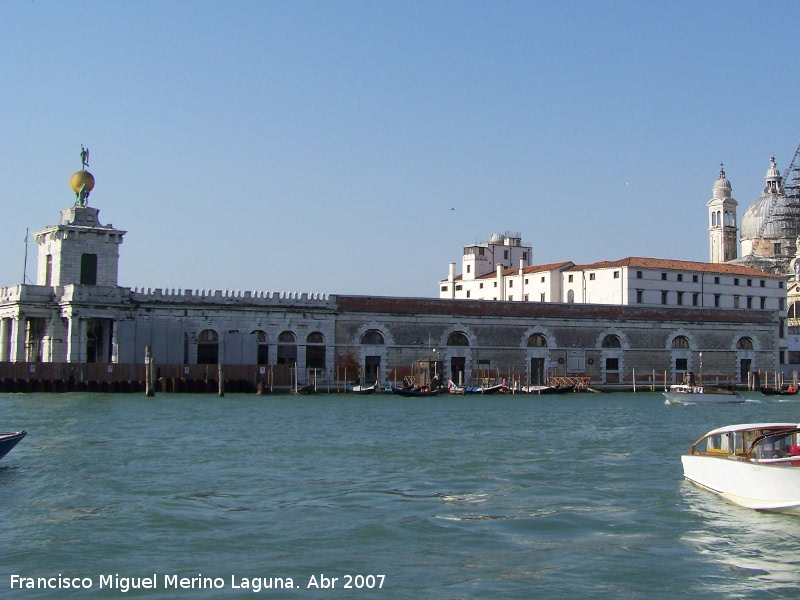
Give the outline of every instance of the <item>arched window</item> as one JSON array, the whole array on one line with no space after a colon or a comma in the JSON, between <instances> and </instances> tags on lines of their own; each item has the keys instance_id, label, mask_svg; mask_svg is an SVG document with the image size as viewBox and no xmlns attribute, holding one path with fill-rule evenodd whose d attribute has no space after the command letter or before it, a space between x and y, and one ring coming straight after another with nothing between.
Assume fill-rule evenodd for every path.
<instances>
[{"instance_id":1,"label":"arched window","mask_svg":"<svg viewBox=\"0 0 800 600\"><path fill-rule=\"evenodd\" d=\"M306 344L324 344L325 340L324 339L324 335L320 332L313 332L307 335Z\"/></svg>"},{"instance_id":2,"label":"arched window","mask_svg":"<svg viewBox=\"0 0 800 600\"><path fill-rule=\"evenodd\" d=\"M793 302L789 307L788 318L793 319L800 319L800 302Z\"/></svg>"},{"instance_id":3,"label":"arched window","mask_svg":"<svg viewBox=\"0 0 800 600\"><path fill-rule=\"evenodd\" d=\"M326 363L326 352L324 335L320 332L311 332L306 339L306 369L325 369Z\"/></svg>"},{"instance_id":4,"label":"arched window","mask_svg":"<svg viewBox=\"0 0 800 600\"><path fill-rule=\"evenodd\" d=\"M268 341L267 334L261 330L256 330L250 333L255 336L257 345L257 365L263 365L268 364Z\"/></svg>"},{"instance_id":5,"label":"arched window","mask_svg":"<svg viewBox=\"0 0 800 600\"><path fill-rule=\"evenodd\" d=\"M621 348L621 343L619 337L616 335L610 334L606 335L602 342L602 348Z\"/></svg>"},{"instance_id":6,"label":"arched window","mask_svg":"<svg viewBox=\"0 0 800 600\"><path fill-rule=\"evenodd\" d=\"M278 335L277 358L277 364L282 365L294 365L297 361L297 352L296 337L294 333L290 331L283 331Z\"/></svg>"},{"instance_id":7,"label":"arched window","mask_svg":"<svg viewBox=\"0 0 800 600\"><path fill-rule=\"evenodd\" d=\"M447 342L447 346L469 346L469 341L467 337L464 333L460 332L454 332L448 337Z\"/></svg>"},{"instance_id":8,"label":"arched window","mask_svg":"<svg viewBox=\"0 0 800 600\"><path fill-rule=\"evenodd\" d=\"M528 339L527 345L530 347L547 347L547 339L541 334L532 334Z\"/></svg>"},{"instance_id":9,"label":"arched window","mask_svg":"<svg viewBox=\"0 0 800 600\"><path fill-rule=\"evenodd\" d=\"M737 342L737 349L749 350L753 350L753 344L752 340L748 337L741 337Z\"/></svg>"},{"instance_id":10,"label":"arched window","mask_svg":"<svg viewBox=\"0 0 800 600\"><path fill-rule=\"evenodd\" d=\"M384 345L384 340L382 334L376 330L369 330L362 335L361 342L362 345Z\"/></svg>"},{"instance_id":11,"label":"arched window","mask_svg":"<svg viewBox=\"0 0 800 600\"><path fill-rule=\"evenodd\" d=\"M574 297L574 290L570 289L569 289L567 293L567 302L569 303L573 303L575 302Z\"/></svg>"},{"instance_id":12,"label":"arched window","mask_svg":"<svg viewBox=\"0 0 800 600\"><path fill-rule=\"evenodd\" d=\"M678 336L672 340L672 349L689 349L690 347L688 338L684 336Z\"/></svg>"},{"instance_id":13,"label":"arched window","mask_svg":"<svg viewBox=\"0 0 800 600\"><path fill-rule=\"evenodd\" d=\"M219 361L219 337L216 331L211 329L207 329L200 332L198 336L197 353L197 364L217 364Z\"/></svg>"}]
</instances>

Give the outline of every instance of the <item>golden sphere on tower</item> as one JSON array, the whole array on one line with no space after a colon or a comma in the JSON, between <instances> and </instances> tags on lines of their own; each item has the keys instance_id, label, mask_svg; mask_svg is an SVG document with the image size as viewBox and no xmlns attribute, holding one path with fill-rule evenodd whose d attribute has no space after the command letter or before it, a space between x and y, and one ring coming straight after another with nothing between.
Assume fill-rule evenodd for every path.
<instances>
[{"instance_id":1,"label":"golden sphere on tower","mask_svg":"<svg viewBox=\"0 0 800 600\"><path fill-rule=\"evenodd\" d=\"M70 183L71 189L77 194L83 189L87 192L91 192L95 184L95 180L92 174L84 169L76 172L71 176Z\"/></svg>"}]
</instances>

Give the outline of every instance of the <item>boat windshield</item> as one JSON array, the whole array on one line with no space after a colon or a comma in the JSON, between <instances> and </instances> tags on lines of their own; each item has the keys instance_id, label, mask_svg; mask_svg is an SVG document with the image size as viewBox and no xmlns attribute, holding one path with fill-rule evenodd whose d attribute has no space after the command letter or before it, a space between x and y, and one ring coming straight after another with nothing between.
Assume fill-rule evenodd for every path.
<instances>
[{"instance_id":1,"label":"boat windshield","mask_svg":"<svg viewBox=\"0 0 800 600\"><path fill-rule=\"evenodd\" d=\"M794 430L775 432L758 437L754 442L751 448L750 453L751 458L758 460L788 458L796 457L800 460L800 429L794 429Z\"/></svg>"}]
</instances>

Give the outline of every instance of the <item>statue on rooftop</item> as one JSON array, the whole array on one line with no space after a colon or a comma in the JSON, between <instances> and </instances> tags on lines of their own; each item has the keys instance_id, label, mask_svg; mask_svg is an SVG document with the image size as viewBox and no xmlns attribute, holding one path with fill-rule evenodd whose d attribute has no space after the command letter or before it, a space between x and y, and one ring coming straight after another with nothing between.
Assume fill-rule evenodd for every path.
<instances>
[{"instance_id":1,"label":"statue on rooftop","mask_svg":"<svg viewBox=\"0 0 800 600\"><path fill-rule=\"evenodd\" d=\"M83 147L85 146L81 145L81 150L80 154L82 163L82 169L84 169L89 166L89 149Z\"/></svg>"}]
</instances>

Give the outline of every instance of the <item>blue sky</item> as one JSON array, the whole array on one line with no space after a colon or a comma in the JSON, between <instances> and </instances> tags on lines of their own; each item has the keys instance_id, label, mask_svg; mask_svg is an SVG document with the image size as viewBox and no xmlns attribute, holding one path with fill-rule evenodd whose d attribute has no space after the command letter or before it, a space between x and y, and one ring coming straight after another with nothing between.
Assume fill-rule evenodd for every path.
<instances>
[{"instance_id":1,"label":"blue sky","mask_svg":"<svg viewBox=\"0 0 800 600\"><path fill-rule=\"evenodd\" d=\"M80 166L80 144L91 149L89 169L98 181L88 203L100 209L100 221L128 231L121 249L120 284L131 287L251 290L434 297L451 261L460 264L463 247L502 231L518 231L532 247L535 265L565 260L582 263L636 256L708 261L707 204L722 161L742 213L759 197L773 152L783 173L800 142L796 39L800 2L459 1L231 1L109 2L8 0L0 4L3 139L0 161L4 167L1 285L19 284L23 273L25 232L57 223L60 211L74 202L68 179ZM35 281L36 246L30 243L27 273Z\"/></svg>"}]
</instances>

